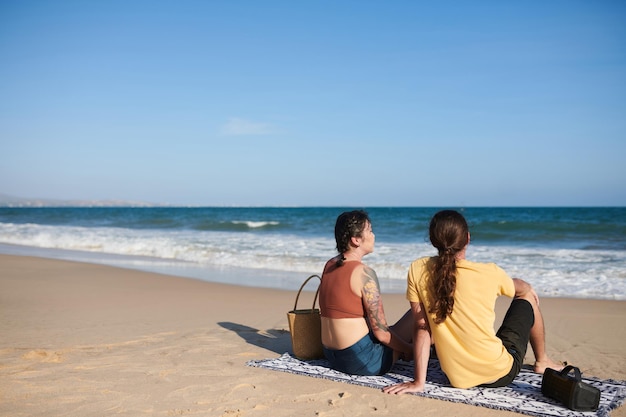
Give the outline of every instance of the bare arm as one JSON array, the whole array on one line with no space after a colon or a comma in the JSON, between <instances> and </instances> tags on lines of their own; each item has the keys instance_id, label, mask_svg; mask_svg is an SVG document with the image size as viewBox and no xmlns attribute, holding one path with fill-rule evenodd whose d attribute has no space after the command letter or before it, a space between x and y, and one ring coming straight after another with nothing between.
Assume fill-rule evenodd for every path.
<instances>
[{"instance_id":1,"label":"bare arm","mask_svg":"<svg viewBox=\"0 0 626 417\"><path fill-rule=\"evenodd\" d=\"M367 314L370 327L376 338L382 343L390 347L396 351L410 354L412 350L411 344L399 337L387 323L383 307L377 275L373 269L364 265L362 276L362 297Z\"/></svg>"},{"instance_id":2,"label":"bare arm","mask_svg":"<svg viewBox=\"0 0 626 417\"><path fill-rule=\"evenodd\" d=\"M387 387L382 390L390 394L398 394L423 391L425 386L428 365L429 361L431 344L431 332L424 308L423 303L411 302L411 309L415 323L414 332L414 355L415 365L413 382L407 382Z\"/></svg>"}]
</instances>

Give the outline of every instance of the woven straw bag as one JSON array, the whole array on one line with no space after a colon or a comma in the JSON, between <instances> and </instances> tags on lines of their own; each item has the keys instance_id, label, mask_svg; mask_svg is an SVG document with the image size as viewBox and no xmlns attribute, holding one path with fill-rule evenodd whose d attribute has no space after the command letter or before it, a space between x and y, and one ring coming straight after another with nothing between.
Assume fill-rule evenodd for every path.
<instances>
[{"instance_id":1,"label":"woven straw bag","mask_svg":"<svg viewBox=\"0 0 626 417\"><path fill-rule=\"evenodd\" d=\"M296 357L303 360L316 359L324 358L321 339L321 318L319 308L314 308L319 294L319 283L315 295L311 309L297 309L298 300L302 291L305 286L311 279L315 278L322 279L317 275L310 275L301 286L298 292L295 300L294 309L287 313L292 344L293 352Z\"/></svg>"}]
</instances>

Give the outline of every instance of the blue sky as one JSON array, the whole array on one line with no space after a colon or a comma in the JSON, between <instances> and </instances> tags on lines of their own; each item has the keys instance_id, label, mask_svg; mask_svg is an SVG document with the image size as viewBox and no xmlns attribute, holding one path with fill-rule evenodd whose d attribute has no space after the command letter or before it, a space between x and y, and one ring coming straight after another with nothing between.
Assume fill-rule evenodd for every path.
<instances>
[{"instance_id":1,"label":"blue sky","mask_svg":"<svg viewBox=\"0 0 626 417\"><path fill-rule=\"evenodd\" d=\"M484 1L438 2L398 1L6 1L0 3L0 193L21 197L96 200L125 200L184 205L513 206L554 205L626 205L626 3L618 1Z\"/></svg>"}]
</instances>

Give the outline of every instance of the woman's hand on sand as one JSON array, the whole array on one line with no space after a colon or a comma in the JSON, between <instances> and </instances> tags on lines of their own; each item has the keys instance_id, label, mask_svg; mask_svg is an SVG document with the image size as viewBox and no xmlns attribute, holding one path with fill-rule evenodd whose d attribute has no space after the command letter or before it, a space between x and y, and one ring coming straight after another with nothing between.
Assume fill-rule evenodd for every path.
<instances>
[{"instance_id":1,"label":"woman's hand on sand","mask_svg":"<svg viewBox=\"0 0 626 417\"><path fill-rule=\"evenodd\" d=\"M424 383L420 384L414 381L415 382L407 382L399 384L388 386L382 389L384 393L390 394L394 394L394 395L407 393L420 392L424 391Z\"/></svg>"}]
</instances>

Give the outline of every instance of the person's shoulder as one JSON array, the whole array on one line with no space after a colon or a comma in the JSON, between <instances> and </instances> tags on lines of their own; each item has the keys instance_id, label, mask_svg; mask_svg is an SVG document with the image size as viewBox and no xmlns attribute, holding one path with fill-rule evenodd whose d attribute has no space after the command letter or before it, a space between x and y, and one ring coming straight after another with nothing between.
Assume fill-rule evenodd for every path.
<instances>
[{"instance_id":1,"label":"person's shoulder","mask_svg":"<svg viewBox=\"0 0 626 417\"><path fill-rule=\"evenodd\" d=\"M475 269L492 270L496 270L501 269L496 263L492 262L478 262L472 261L465 259L457 261L457 266Z\"/></svg>"},{"instance_id":2,"label":"person's shoulder","mask_svg":"<svg viewBox=\"0 0 626 417\"><path fill-rule=\"evenodd\" d=\"M358 276L365 277L369 279L373 277L377 279L377 274L374 268L364 263L355 261L355 265L353 266L353 270L352 274Z\"/></svg>"},{"instance_id":3,"label":"person's shoulder","mask_svg":"<svg viewBox=\"0 0 626 417\"><path fill-rule=\"evenodd\" d=\"M435 257L423 257L417 259L412 262L409 268L409 277L413 276L415 277L422 276L428 273L430 269L429 264Z\"/></svg>"},{"instance_id":4,"label":"person's shoulder","mask_svg":"<svg viewBox=\"0 0 626 417\"><path fill-rule=\"evenodd\" d=\"M352 260L348 261L344 261L341 267L345 269L346 273L349 273L354 276L354 275L361 276L364 272L373 271L373 269L367 265L360 261L356 260Z\"/></svg>"},{"instance_id":5,"label":"person's shoulder","mask_svg":"<svg viewBox=\"0 0 626 417\"><path fill-rule=\"evenodd\" d=\"M338 258L336 257L332 257L334 258L329 259L326 263L323 270L324 272L328 272L329 271L337 265Z\"/></svg>"},{"instance_id":6,"label":"person's shoulder","mask_svg":"<svg viewBox=\"0 0 626 417\"><path fill-rule=\"evenodd\" d=\"M495 263L491 262L486 263L480 262L475 262L467 260L462 260L457 262L457 268L472 270L481 274L492 276L500 276L504 278L507 277L508 279L508 275L505 270Z\"/></svg>"},{"instance_id":7,"label":"person's shoulder","mask_svg":"<svg viewBox=\"0 0 626 417\"><path fill-rule=\"evenodd\" d=\"M416 259L411 263L411 267L420 267L425 265L433 259L433 257L424 257Z\"/></svg>"}]
</instances>

